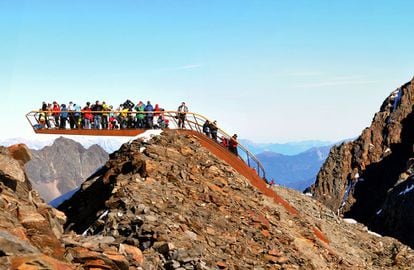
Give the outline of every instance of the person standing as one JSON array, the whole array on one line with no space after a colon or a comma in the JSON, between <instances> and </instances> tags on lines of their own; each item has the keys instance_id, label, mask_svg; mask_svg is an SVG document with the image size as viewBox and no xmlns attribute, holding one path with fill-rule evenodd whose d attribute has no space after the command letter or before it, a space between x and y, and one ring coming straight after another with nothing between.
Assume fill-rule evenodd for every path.
<instances>
[{"instance_id":1,"label":"person standing","mask_svg":"<svg viewBox=\"0 0 414 270\"><path fill-rule=\"evenodd\" d=\"M108 121L109 111L110 111L109 107L104 100L102 103L102 120L101 118L102 129L108 129Z\"/></svg>"},{"instance_id":2,"label":"person standing","mask_svg":"<svg viewBox=\"0 0 414 270\"><path fill-rule=\"evenodd\" d=\"M52 112L53 114L55 126L56 128L59 127L60 127L60 122L59 124L60 116L60 108L59 104L55 101L54 100L53 105Z\"/></svg>"},{"instance_id":3,"label":"person standing","mask_svg":"<svg viewBox=\"0 0 414 270\"><path fill-rule=\"evenodd\" d=\"M91 123L93 119L93 115L92 115L90 106L90 102L87 102L85 107L82 109L83 119L83 128L86 129L91 129Z\"/></svg>"},{"instance_id":4,"label":"person standing","mask_svg":"<svg viewBox=\"0 0 414 270\"><path fill-rule=\"evenodd\" d=\"M178 128L185 128L186 113L188 112L188 108L185 103L186 102L182 102L180 106L179 105L177 112L178 110Z\"/></svg>"},{"instance_id":5,"label":"person standing","mask_svg":"<svg viewBox=\"0 0 414 270\"><path fill-rule=\"evenodd\" d=\"M210 124L209 120L206 120L204 124L203 125L202 129L206 136L210 138Z\"/></svg>"},{"instance_id":6,"label":"person standing","mask_svg":"<svg viewBox=\"0 0 414 270\"><path fill-rule=\"evenodd\" d=\"M93 124L93 128L97 129L101 129L102 113L103 109L101 103L97 100L93 106L92 105L91 111L93 112L94 118L93 116L94 121Z\"/></svg>"},{"instance_id":7,"label":"person standing","mask_svg":"<svg viewBox=\"0 0 414 270\"><path fill-rule=\"evenodd\" d=\"M41 111L44 113L45 123L48 129L49 127L50 129L50 125L47 113L48 111L48 107L45 101L42 102L42 107Z\"/></svg>"},{"instance_id":8,"label":"person standing","mask_svg":"<svg viewBox=\"0 0 414 270\"><path fill-rule=\"evenodd\" d=\"M229 151L236 155L237 156L238 156L238 152L237 147L238 147L237 134L235 134L230 138L229 143Z\"/></svg>"},{"instance_id":9,"label":"person standing","mask_svg":"<svg viewBox=\"0 0 414 270\"><path fill-rule=\"evenodd\" d=\"M153 127L153 113L154 109L150 101L147 101L147 105L145 107L144 111L146 112L147 128L152 129Z\"/></svg>"},{"instance_id":10,"label":"person standing","mask_svg":"<svg viewBox=\"0 0 414 270\"><path fill-rule=\"evenodd\" d=\"M68 110L65 104L62 104L60 110L60 128L62 129L66 129L66 123L68 116Z\"/></svg>"},{"instance_id":11,"label":"person standing","mask_svg":"<svg viewBox=\"0 0 414 270\"><path fill-rule=\"evenodd\" d=\"M81 106L76 104L73 104L74 113L73 114L75 122L75 127L77 128L81 128Z\"/></svg>"},{"instance_id":12,"label":"person standing","mask_svg":"<svg viewBox=\"0 0 414 270\"><path fill-rule=\"evenodd\" d=\"M217 121L212 121L214 122L210 124L210 128L211 136L212 139L217 142L217 134L218 132Z\"/></svg>"},{"instance_id":13,"label":"person standing","mask_svg":"<svg viewBox=\"0 0 414 270\"><path fill-rule=\"evenodd\" d=\"M47 108L47 123L49 128L52 128L51 122L52 123L54 123L54 121L53 108L51 103L48 103ZM56 128L58 127L55 125L54 124L53 128Z\"/></svg>"},{"instance_id":14,"label":"person standing","mask_svg":"<svg viewBox=\"0 0 414 270\"><path fill-rule=\"evenodd\" d=\"M72 101L70 101L68 107L67 106L68 111L68 115L69 121L70 129L74 129L76 125L76 121L74 117L74 105Z\"/></svg>"},{"instance_id":15,"label":"person standing","mask_svg":"<svg viewBox=\"0 0 414 270\"><path fill-rule=\"evenodd\" d=\"M143 102L141 101L139 101L135 107L136 112L137 110L136 119L136 127L139 128L145 128L145 122L144 124L145 114L143 113L145 110L145 106Z\"/></svg>"}]
</instances>

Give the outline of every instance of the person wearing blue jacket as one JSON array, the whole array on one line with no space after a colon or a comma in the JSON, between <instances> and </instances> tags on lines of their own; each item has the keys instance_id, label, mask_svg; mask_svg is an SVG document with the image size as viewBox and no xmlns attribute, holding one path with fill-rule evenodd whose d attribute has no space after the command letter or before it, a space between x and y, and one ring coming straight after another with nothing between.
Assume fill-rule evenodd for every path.
<instances>
[{"instance_id":1,"label":"person wearing blue jacket","mask_svg":"<svg viewBox=\"0 0 414 270\"><path fill-rule=\"evenodd\" d=\"M68 110L65 104L62 104L60 110L60 128L62 129L66 129L66 123L68 116Z\"/></svg>"},{"instance_id":2,"label":"person wearing blue jacket","mask_svg":"<svg viewBox=\"0 0 414 270\"><path fill-rule=\"evenodd\" d=\"M147 105L145 107L144 111L147 112L146 116L147 124L147 128L148 128L152 129L153 127L153 113L152 113L154 109L150 102L151 101L147 101Z\"/></svg>"}]
</instances>

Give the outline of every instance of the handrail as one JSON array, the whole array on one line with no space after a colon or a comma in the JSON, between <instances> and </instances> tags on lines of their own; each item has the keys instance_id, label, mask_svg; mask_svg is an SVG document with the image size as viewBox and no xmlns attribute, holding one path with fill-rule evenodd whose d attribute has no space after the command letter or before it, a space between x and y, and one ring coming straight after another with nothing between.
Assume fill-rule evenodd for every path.
<instances>
[{"instance_id":1,"label":"handrail","mask_svg":"<svg viewBox=\"0 0 414 270\"><path fill-rule=\"evenodd\" d=\"M97 115L95 114L103 115L101 114L112 115L115 117L121 117L124 121L130 117L136 117L136 115L141 114L145 115L150 114L157 116L161 115L166 119L168 119L169 123L168 128L172 128L179 129L178 124L178 117L183 112L173 111L154 111L150 112L146 111L142 112L132 111L88 111L84 112L74 111L68 111L68 116L67 121L74 120L75 114L79 114L79 118L83 118L85 114ZM70 128L59 129L56 124L54 117L54 113L60 116L60 112L36 110L26 113L26 118L32 127L35 133L47 133L48 128L45 126L48 122L51 130L54 130L54 135L57 132L70 129ZM266 180L266 177L264 167L254 154L252 153L245 147L237 141L237 148L240 149L239 156L250 168L253 168L262 179ZM192 112L186 112L185 124L186 128L203 134L203 126L206 121L208 121L213 124L211 120L200 114ZM223 137L229 140L231 136L223 130L217 126L217 138L221 139ZM86 129L80 126L78 121L75 126L77 127L70 130L84 130ZM39 122L39 116L44 113L45 123ZM141 128L124 128L118 127L119 130L124 130L139 129ZM245 156L240 155L241 151ZM78 116L75 120L79 121Z\"/></svg>"}]
</instances>

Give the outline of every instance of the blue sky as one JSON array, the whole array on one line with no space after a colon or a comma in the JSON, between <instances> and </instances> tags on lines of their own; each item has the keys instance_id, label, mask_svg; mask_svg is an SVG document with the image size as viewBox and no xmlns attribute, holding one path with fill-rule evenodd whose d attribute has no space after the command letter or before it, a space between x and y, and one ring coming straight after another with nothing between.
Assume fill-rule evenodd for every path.
<instances>
[{"instance_id":1,"label":"blue sky","mask_svg":"<svg viewBox=\"0 0 414 270\"><path fill-rule=\"evenodd\" d=\"M389 93L412 78L414 74L414 63L412 27L414 23L412 13L414 2L410 1L44 1L0 1L0 87L1 91L0 110L3 120L10 124L1 133L1 137L29 136L33 134L24 117L25 113L40 106L42 101L51 101L83 103L99 99L117 105L126 99L151 101L167 109L175 109L181 101L186 101L191 110L216 120L222 128L230 133L238 133L239 137L260 142L281 142L314 139L335 141L356 136L367 126L385 98Z\"/></svg>"}]
</instances>

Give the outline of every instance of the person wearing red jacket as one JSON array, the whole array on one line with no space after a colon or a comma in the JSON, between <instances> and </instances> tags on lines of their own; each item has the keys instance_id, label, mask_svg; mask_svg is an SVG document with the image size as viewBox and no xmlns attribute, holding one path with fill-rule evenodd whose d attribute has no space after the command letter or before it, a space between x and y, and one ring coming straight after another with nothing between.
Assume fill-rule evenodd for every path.
<instances>
[{"instance_id":1,"label":"person wearing red jacket","mask_svg":"<svg viewBox=\"0 0 414 270\"><path fill-rule=\"evenodd\" d=\"M87 102L85 107L82 109L83 121L83 128L86 129L91 129L91 123L93 120L93 114L91 113L90 102Z\"/></svg>"},{"instance_id":2,"label":"person wearing red jacket","mask_svg":"<svg viewBox=\"0 0 414 270\"><path fill-rule=\"evenodd\" d=\"M57 127L61 126L60 125L59 121L60 117L60 105L55 101L54 100L52 110L52 114L54 118L55 124L54 126Z\"/></svg>"},{"instance_id":3,"label":"person wearing red jacket","mask_svg":"<svg viewBox=\"0 0 414 270\"><path fill-rule=\"evenodd\" d=\"M238 147L237 134L235 134L230 138L229 143L229 151L233 153L237 156L238 156L238 152L237 147Z\"/></svg>"}]
</instances>

